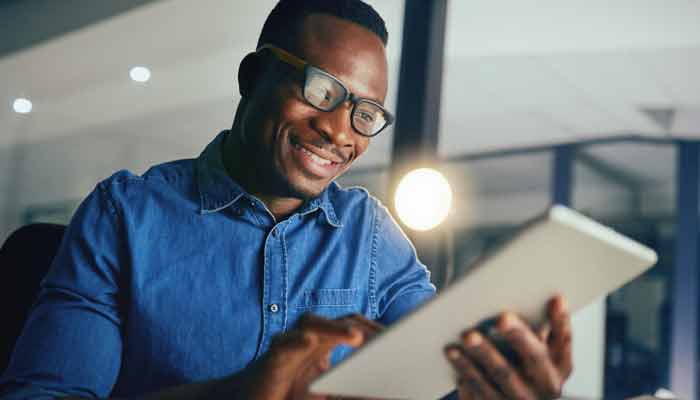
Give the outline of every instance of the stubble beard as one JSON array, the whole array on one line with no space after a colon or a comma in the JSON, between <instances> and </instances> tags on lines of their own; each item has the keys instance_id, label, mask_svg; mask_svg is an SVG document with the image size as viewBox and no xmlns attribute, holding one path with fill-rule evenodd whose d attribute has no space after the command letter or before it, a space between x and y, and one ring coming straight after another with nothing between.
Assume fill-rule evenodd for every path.
<instances>
[{"instance_id":1,"label":"stubble beard","mask_svg":"<svg viewBox=\"0 0 700 400\"><path fill-rule=\"evenodd\" d=\"M276 141L269 149L262 141L262 135L256 135L255 138L251 138L253 143L247 143L254 146L255 151L247 151L246 154L253 155L251 162L246 164L253 167L258 173L248 174L253 177L257 182L258 186L257 190L262 194L290 198L296 198L305 201L311 200L321 194L295 184L284 174L281 168L277 163L274 155L277 149L273 146L279 145Z\"/></svg>"}]
</instances>

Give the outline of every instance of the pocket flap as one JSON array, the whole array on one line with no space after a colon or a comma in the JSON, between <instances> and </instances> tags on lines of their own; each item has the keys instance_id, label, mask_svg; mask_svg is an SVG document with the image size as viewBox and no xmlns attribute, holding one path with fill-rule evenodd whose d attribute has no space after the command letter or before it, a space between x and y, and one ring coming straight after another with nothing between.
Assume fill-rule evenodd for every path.
<instances>
[{"instance_id":1,"label":"pocket flap","mask_svg":"<svg viewBox=\"0 0 700 400\"><path fill-rule=\"evenodd\" d=\"M301 307L326 306L344 306L356 304L358 290L354 288L352 289L327 289L305 290L304 293L304 298Z\"/></svg>"}]
</instances>

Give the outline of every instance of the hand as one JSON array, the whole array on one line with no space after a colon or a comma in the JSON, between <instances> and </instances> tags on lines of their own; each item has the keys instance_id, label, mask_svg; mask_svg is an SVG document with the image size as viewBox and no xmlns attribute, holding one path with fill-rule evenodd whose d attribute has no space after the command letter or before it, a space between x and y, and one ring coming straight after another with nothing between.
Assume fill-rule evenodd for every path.
<instances>
[{"instance_id":1,"label":"hand","mask_svg":"<svg viewBox=\"0 0 700 400\"><path fill-rule=\"evenodd\" d=\"M295 328L274 339L269 352L257 363L238 377L245 384L247 394L246 399L265 400L331 400L325 396L311 395L308 391L309 384L323 372L330 368L330 353L338 345L345 344L356 348L360 346L382 329L382 326L359 315L353 315L336 320L330 320L307 313L299 321Z\"/></svg>"},{"instance_id":2,"label":"hand","mask_svg":"<svg viewBox=\"0 0 700 400\"><path fill-rule=\"evenodd\" d=\"M517 355L517 362L511 363L496 348L489 340L475 330L467 331L462 337L461 343L449 345L446 349L446 355L458 373L459 400L474 399L554 399L560 397L563 384L572 372L571 331L570 318L564 300L560 295L550 301L547 307L549 323L535 334L520 318L511 313L502 314L497 323L498 329Z\"/></svg>"}]
</instances>

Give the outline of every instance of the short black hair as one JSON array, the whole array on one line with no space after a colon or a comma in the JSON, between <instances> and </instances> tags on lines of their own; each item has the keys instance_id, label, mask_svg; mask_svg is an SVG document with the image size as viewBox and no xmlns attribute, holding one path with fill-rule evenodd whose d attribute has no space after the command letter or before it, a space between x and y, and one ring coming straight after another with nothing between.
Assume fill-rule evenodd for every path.
<instances>
[{"instance_id":1,"label":"short black hair","mask_svg":"<svg viewBox=\"0 0 700 400\"><path fill-rule=\"evenodd\" d=\"M386 47L388 40L388 33L383 19L371 6L360 0L280 0L268 16L264 24L257 45L257 49L264 44L272 44L290 51L295 51L296 41L303 22L306 16L313 14L326 14L355 23L367 29L377 35Z\"/></svg>"}]
</instances>

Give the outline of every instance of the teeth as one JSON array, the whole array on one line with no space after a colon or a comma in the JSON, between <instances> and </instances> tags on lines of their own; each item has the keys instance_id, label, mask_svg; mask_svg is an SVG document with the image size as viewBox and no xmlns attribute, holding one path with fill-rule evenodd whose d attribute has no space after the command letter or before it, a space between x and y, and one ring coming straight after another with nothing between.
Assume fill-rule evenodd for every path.
<instances>
[{"instance_id":1,"label":"teeth","mask_svg":"<svg viewBox=\"0 0 700 400\"><path fill-rule=\"evenodd\" d=\"M301 151L305 153L307 155L315 162L320 165L330 165L332 162L329 160L320 157L304 148L305 147L300 147Z\"/></svg>"}]
</instances>

